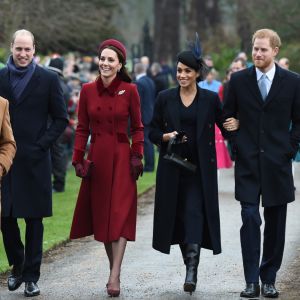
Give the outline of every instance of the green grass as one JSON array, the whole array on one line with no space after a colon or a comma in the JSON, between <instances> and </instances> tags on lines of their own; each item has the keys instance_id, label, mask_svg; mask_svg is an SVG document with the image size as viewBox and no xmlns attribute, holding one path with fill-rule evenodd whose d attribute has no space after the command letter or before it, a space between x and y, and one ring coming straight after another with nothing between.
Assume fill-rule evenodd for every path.
<instances>
[{"instance_id":1,"label":"green grass","mask_svg":"<svg viewBox=\"0 0 300 300\"><path fill-rule=\"evenodd\" d=\"M74 209L80 184L80 179L75 176L73 168L67 172L66 189L64 193L58 193L53 195L53 217L44 219L44 235L43 250L46 251L58 244L68 239L68 238ZM155 172L144 173L138 181L138 194L142 193L155 184ZM2 235L0 232L0 273L5 271L8 269L8 265L2 239ZM23 219L18 220L20 227L22 236L24 241L24 233L25 223Z\"/></svg>"}]
</instances>

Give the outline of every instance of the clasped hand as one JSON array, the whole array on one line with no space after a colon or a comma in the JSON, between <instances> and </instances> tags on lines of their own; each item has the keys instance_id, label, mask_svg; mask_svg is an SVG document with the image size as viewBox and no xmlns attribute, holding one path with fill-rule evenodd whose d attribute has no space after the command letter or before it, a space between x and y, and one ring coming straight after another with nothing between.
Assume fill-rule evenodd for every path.
<instances>
[{"instance_id":1,"label":"clasped hand","mask_svg":"<svg viewBox=\"0 0 300 300\"><path fill-rule=\"evenodd\" d=\"M178 132L177 131L173 131L173 132L163 134L163 141L165 142L169 142L170 139L175 138L176 138L176 143L183 143L187 142L187 138L186 133L182 131Z\"/></svg>"},{"instance_id":2,"label":"clasped hand","mask_svg":"<svg viewBox=\"0 0 300 300\"><path fill-rule=\"evenodd\" d=\"M234 131L239 129L239 120L232 117L231 118L227 118L223 124L224 129L226 129L228 131Z\"/></svg>"}]
</instances>

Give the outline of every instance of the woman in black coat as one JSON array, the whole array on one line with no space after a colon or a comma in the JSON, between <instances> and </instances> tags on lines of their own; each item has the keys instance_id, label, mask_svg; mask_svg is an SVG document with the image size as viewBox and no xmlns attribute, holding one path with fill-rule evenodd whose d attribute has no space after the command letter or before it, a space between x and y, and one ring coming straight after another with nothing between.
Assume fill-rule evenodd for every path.
<instances>
[{"instance_id":1,"label":"woman in black coat","mask_svg":"<svg viewBox=\"0 0 300 300\"><path fill-rule=\"evenodd\" d=\"M196 289L198 263L201 247L211 249L215 255L221 253L220 230L217 179L217 171L215 145L215 132L214 128L215 122L222 131L221 117L221 104L217 94L213 92L199 88L197 83L201 78L205 66L200 55L198 57L191 51L184 51L178 54L177 71L177 78L179 87L162 91L157 98L149 136L151 141L160 147L160 153L157 172L154 218L153 248L166 254L170 254L170 245L179 244L186 267L186 277L184 285L184 291L192 293ZM167 152L168 141L177 137L177 144L172 146L172 151L185 158L196 166L196 172L186 170L175 163L164 158ZM233 129L237 129L238 122L232 118L228 122Z\"/></svg>"}]
</instances>

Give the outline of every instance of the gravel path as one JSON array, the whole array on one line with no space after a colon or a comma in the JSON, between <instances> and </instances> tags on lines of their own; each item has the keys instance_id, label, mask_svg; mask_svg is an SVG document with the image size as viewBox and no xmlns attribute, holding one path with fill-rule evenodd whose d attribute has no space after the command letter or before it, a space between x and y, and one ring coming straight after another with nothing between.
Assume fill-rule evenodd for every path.
<instances>
[{"instance_id":1,"label":"gravel path","mask_svg":"<svg viewBox=\"0 0 300 300\"><path fill-rule=\"evenodd\" d=\"M185 269L178 246L173 247L169 256L151 249L154 188L139 199L139 209L137 233L137 242L128 244L123 265L121 279L121 294L119 299L180 299L225 300L240 299L239 294L244 285L239 236L239 229L241 224L239 203L233 199L233 170L221 170L219 183L222 241L223 253L214 257L210 251L203 250L201 254L198 276L197 291L191 297L182 291ZM48 253L43 262L39 284L41 295L35 298L36 300L45 299L107 299L105 285L109 274L108 269L108 264L103 245L89 238L79 240L70 242L65 245ZM283 264L278 276L277 286L282 295L279 299L286 300L300 299L300 218L300 203L297 201L289 205L285 254ZM6 279L2 277L0 281L0 300L6 300L23 299L24 284L16 292L8 292L6 288ZM300 191L300 166L296 165L296 183L297 191ZM296 192L299 199L300 192Z\"/></svg>"}]
</instances>

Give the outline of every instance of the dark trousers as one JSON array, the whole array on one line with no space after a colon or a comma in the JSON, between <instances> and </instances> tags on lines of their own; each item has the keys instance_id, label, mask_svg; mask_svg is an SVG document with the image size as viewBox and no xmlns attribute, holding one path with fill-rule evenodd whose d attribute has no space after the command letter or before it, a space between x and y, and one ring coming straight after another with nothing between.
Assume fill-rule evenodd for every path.
<instances>
[{"instance_id":1,"label":"dark trousers","mask_svg":"<svg viewBox=\"0 0 300 300\"><path fill-rule=\"evenodd\" d=\"M25 242L25 249L21 239L20 232L16 218L8 217L2 217L2 227L3 241L6 253L8 259L9 265L21 265L24 261L23 280L25 283L30 281L37 282L40 276L40 269L42 258L43 232L44 228L43 227L42 218L25 218L26 225Z\"/></svg>"},{"instance_id":2,"label":"dark trousers","mask_svg":"<svg viewBox=\"0 0 300 300\"><path fill-rule=\"evenodd\" d=\"M260 264L260 257L261 237L260 226L262 223L259 210L259 199L257 204L253 204L241 202L241 214L243 223L240 232L241 244L245 277L246 283L258 283L260 278L263 283L275 283L276 278L276 274L281 265L284 250L285 238L286 218L287 204L284 205L264 208L264 216L265 224L263 240L263 252Z\"/></svg>"},{"instance_id":3,"label":"dark trousers","mask_svg":"<svg viewBox=\"0 0 300 300\"><path fill-rule=\"evenodd\" d=\"M64 191L65 187L65 181L67 168L68 160L66 148L66 145L62 143L62 139L61 137L52 145L51 150L52 171L53 177L53 187L56 191L60 192Z\"/></svg>"},{"instance_id":4,"label":"dark trousers","mask_svg":"<svg viewBox=\"0 0 300 300\"><path fill-rule=\"evenodd\" d=\"M154 152L154 147L149 138L150 127L146 125L144 127L144 160L145 162L144 171L154 171L154 161L155 157Z\"/></svg>"}]
</instances>

